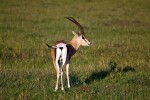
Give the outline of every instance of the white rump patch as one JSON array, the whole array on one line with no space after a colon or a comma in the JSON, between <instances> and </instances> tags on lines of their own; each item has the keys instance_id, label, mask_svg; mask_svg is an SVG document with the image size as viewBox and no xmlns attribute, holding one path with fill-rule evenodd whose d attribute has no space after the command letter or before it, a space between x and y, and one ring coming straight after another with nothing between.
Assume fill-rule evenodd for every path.
<instances>
[{"instance_id":1,"label":"white rump patch","mask_svg":"<svg viewBox=\"0 0 150 100\"><path fill-rule=\"evenodd\" d=\"M66 47L67 44L63 43L60 43L55 46L57 47Z\"/></svg>"}]
</instances>

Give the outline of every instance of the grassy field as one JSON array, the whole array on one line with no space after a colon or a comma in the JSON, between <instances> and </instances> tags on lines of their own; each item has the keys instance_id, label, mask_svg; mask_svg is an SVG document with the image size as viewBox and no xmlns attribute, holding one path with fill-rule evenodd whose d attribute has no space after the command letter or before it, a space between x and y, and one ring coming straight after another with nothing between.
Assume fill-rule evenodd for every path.
<instances>
[{"instance_id":1,"label":"grassy field","mask_svg":"<svg viewBox=\"0 0 150 100\"><path fill-rule=\"evenodd\" d=\"M150 0L0 0L0 99L3 100L12 99L10 100L17 99L23 100L30 99L41 100L45 99L52 100L121 100L150 100L150 12ZM70 67L71 88L67 90L67 82L65 82L65 90L63 93L60 89L56 92L54 92L56 77L56 73L52 63L52 60L50 56L50 50L46 47L45 42L52 45L55 41L64 39L68 43L73 36L71 33L72 30L78 32L78 28L73 24L64 18L66 16L71 16L77 19L84 27L86 36L93 44L89 47L80 47L79 50L72 59ZM66 77L64 73L64 81Z\"/></svg>"}]
</instances>

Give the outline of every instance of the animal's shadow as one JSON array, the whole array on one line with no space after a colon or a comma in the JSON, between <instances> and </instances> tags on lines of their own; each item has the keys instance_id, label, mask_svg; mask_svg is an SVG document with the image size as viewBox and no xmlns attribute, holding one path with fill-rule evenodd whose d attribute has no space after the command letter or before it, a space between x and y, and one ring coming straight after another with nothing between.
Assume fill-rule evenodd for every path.
<instances>
[{"instance_id":1,"label":"animal's shadow","mask_svg":"<svg viewBox=\"0 0 150 100\"><path fill-rule=\"evenodd\" d=\"M111 74L112 73L122 73L131 72L135 72L135 68L131 66L119 67L117 67L117 64L113 62L110 62L108 66L109 66L108 69L104 70L103 70L92 72L90 76L83 81L81 81L78 75L78 74L73 73L73 74L70 75L70 84L74 86L79 86L85 84L83 83L90 84L94 81L97 80L101 80L105 78Z\"/></svg>"},{"instance_id":2,"label":"animal's shadow","mask_svg":"<svg viewBox=\"0 0 150 100\"><path fill-rule=\"evenodd\" d=\"M90 84L95 80L99 80L103 79L108 76L112 73L114 72L115 73L119 73L120 72L125 73L130 71L133 72L136 70L132 67L131 66L127 66L122 68L116 67L116 65L112 65L114 66L110 66L110 69L99 71L93 72L86 80L85 78L85 83Z\"/></svg>"},{"instance_id":3,"label":"animal's shadow","mask_svg":"<svg viewBox=\"0 0 150 100\"><path fill-rule=\"evenodd\" d=\"M111 73L108 71L101 71L97 72L93 72L90 76L91 77L88 77L85 81L85 83L89 84L95 80L99 80L103 79L109 75Z\"/></svg>"},{"instance_id":4,"label":"animal's shadow","mask_svg":"<svg viewBox=\"0 0 150 100\"><path fill-rule=\"evenodd\" d=\"M70 84L74 86L78 86L82 84L82 82L77 74L71 74L70 77Z\"/></svg>"}]
</instances>

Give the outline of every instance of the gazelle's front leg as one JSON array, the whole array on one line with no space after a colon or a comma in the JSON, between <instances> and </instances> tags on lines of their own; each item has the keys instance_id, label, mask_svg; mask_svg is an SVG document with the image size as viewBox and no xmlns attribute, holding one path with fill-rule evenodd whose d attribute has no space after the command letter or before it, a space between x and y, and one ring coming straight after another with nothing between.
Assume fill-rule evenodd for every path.
<instances>
[{"instance_id":1,"label":"gazelle's front leg","mask_svg":"<svg viewBox=\"0 0 150 100\"><path fill-rule=\"evenodd\" d=\"M66 67L66 72L68 85L68 88L70 88L70 84L69 75L69 67L70 61L68 60Z\"/></svg>"}]
</instances>

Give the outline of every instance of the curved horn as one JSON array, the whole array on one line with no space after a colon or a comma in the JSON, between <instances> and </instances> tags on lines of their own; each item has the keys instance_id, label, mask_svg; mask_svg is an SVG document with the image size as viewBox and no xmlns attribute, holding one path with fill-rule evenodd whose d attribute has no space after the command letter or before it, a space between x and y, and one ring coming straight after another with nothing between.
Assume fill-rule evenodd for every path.
<instances>
[{"instance_id":1,"label":"curved horn","mask_svg":"<svg viewBox=\"0 0 150 100\"><path fill-rule=\"evenodd\" d=\"M67 19L71 21L76 24L79 28L82 35L83 34L84 36L84 32L83 28L74 18L70 17L64 17Z\"/></svg>"}]
</instances>

